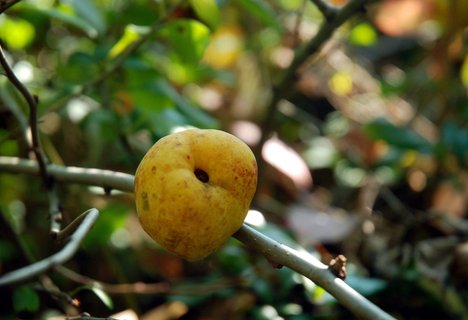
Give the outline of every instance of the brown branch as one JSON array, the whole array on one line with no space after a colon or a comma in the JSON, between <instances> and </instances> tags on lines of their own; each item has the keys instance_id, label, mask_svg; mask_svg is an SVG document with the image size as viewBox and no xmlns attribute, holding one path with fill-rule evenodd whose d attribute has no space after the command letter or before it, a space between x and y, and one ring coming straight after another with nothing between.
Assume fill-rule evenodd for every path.
<instances>
[{"instance_id":1,"label":"brown branch","mask_svg":"<svg viewBox=\"0 0 468 320\"><path fill-rule=\"evenodd\" d=\"M17 3L21 1L22 0L15 0L9 1L9 2L4 0L0 0L0 14L1 14L7 10L9 8Z\"/></svg>"},{"instance_id":2,"label":"brown branch","mask_svg":"<svg viewBox=\"0 0 468 320\"><path fill-rule=\"evenodd\" d=\"M176 283L163 282L153 283L146 283L140 282L115 284L103 282L80 274L64 266L60 265L54 268L59 273L65 277L79 284L86 285L95 286L110 294L130 294L128 293L144 295L147 294L151 295L160 294L185 295L197 295L217 292L222 289L235 287L242 283L242 278L225 279L221 279L217 281L212 281L208 284L198 284L195 286L179 285Z\"/></svg>"}]
</instances>

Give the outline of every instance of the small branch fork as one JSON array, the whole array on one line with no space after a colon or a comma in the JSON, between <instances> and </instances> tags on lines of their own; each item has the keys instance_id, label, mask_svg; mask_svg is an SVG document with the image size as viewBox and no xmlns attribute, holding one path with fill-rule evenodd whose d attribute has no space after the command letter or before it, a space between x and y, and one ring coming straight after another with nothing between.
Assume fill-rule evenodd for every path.
<instances>
[{"instance_id":1,"label":"small branch fork","mask_svg":"<svg viewBox=\"0 0 468 320\"><path fill-rule=\"evenodd\" d=\"M297 49L295 53L294 58L289 67L280 74L272 89L272 97L266 108L266 112L263 120L261 123L262 133L260 141L256 149L256 154L261 154L262 147L269 137L276 123L275 119L277 111L277 107L279 102L286 97L286 92L290 90L296 80L299 68L313 55L317 53L324 44L340 26L356 13L360 11L369 0L349 0L347 4L340 9L329 4L324 0L309 0L315 4L325 17L324 21L317 33L306 45ZM262 157L259 157L259 162L263 161ZM259 164L260 168L264 167L260 162ZM260 180L262 180L262 176L260 173Z\"/></svg>"},{"instance_id":2,"label":"small branch fork","mask_svg":"<svg viewBox=\"0 0 468 320\"><path fill-rule=\"evenodd\" d=\"M93 208L85 212L78 218L80 220L74 224L72 222L70 229L65 228L62 232L71 232L78 223L79 225L70 237L70 241L60 251L49 257L17 270L5 274L0 277L0 286L3 286L27 280L41 275L55 266L60 265L71 259L78 249L80 244L85 236L94 224L99 215L98 210Z\"/></svg>"},{"instance_id":3,"label":"small branch fork","mask_svg":"<svg viewBox=\"0 0 468 320\"><path fill-rule=\"evenodd\" d=\"M305 276L323 288L357 316L364 319L395 319L372 303L349 286L342 280L334 275L329 266L322 263L317 259L309 254L305 255L264 235L245 224L244 224L234 236L248 247L259 252L272 262L289 268ZM72 168L54 165L50 165L47 170L55 179L66 182L93 185L130 192L133 192L134 179L132 175L105 170L78 168ZM39 171L37 162L11 157L0 157L0 172L35 174ZM70 242L76 245L78 241L78 233L87 228L82 226L89 220L97 218L97 212L93 215L91 210L89 214L96 217L86 217L73 235ZM42 264L46 264L47 268L43 266L39 270L44 271L57 264L57 258L53 258L53 263L43 261ZM7 275L10 279L11 273L0 277L0 284L13 283L11 279L4 280ZM22 277L28 277L30 270L26 267L19 270ZM68 249L69 243L61 252L66 251L70 254L72 249ZM14 280L18 281L25 279L15 275ZM57 253L54 257L59 254L62 258L66 253ZM37 274L38 267L33 267ZM71 227L70 232L75 227Z\"/></svg>"},{"instance_id":4,"label":"small branch fork","mask_svg":"<svg viewBox=\"0 0 468 320\"><path fill-rule=\"evenodd\" d=\"M1 45L0 46L0 62L5 72L6 77L21 94L26 101L29 109L29 124L31 136L30 147L33 152L39 167L39 174L47 191L49 202L49 213L51 226L50 231L52 235L60 231L62 219L62 215L56 188L53 180L47 171L47 161L42 151L40 146L37 122L37 113L38 97L32 95L16 76L13 71L6 58L5 54Z\"/></svg>"}]
</instances>

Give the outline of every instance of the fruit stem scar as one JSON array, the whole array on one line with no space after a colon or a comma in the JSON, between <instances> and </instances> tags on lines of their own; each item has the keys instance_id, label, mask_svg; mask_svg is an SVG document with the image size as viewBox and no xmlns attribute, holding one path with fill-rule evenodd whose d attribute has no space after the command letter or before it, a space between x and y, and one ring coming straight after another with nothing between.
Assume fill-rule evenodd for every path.
<instances>
[{"instance_id":1,"label":"fruit stem scar","mask_svg":"<svg viewBox=\"0 0 468 320\"><path fill-rule=\"evenodd\" d=\"M197 168L194 171L194 173L198 180L199 180L204 183L208 182L209 181L209 177L207 173L204 170Z\"/></svg>"}]
</instances>

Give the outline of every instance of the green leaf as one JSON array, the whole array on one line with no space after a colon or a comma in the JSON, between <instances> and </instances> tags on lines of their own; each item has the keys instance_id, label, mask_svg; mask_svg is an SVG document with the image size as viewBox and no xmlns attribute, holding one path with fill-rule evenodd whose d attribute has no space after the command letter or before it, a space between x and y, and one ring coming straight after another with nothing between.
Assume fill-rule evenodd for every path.
<instances>
[{"instance_id":1,"label":"green leaf","mask_svg":"<svg viewBox=\"0 0 468 320\"><path fill-rule=\"evenodd\" d=\"M96 30L98 34L104 34L107 28L105 19L104 18L102 10L96 6L95 1L85 0L68 0L67 2L73 7L77 15L78 16L85 21Z\"/></svg>"},{"instance_id":2,"label":"green leaf","mask_svg":"<svg viewBox=\"0 0 468 320\"><path fill-rule=\"evenodd\" d=\"M260 0L236 0L237 3L254 18L261 22L265 25L273 28L277 31L281 30L280 22L277 19L277 15L269 4L268 2Z\"/></svg>"},{"instance_id":3,"label":"green leaf","mask_svg":"<svg viewBox=\"0 0 468 320\"><path fill-rule=\"evenodd\" d=\"M71 295L74 296L79 292L88 290L93 292L106 307L112 310L114 306L111 297L104 291L98 287L94 285L86 285L77 288L73 291Z\"/></svg>"},{"instance_id":4,"label":"green leaf","mask_svg":"<svg viewBox=\"0 0 468 320\"><path fill-rule=\"evenodd\" d=\"M346 277L346 282L353 288L360 293L366 296L371 295L385 288L387 284L386 281L381 279L364 277L356 275L350 275Z\"/></svg>"},{"instance_id":5,"label":"green leaf","mask_svg":"<svg viewBox=\"0 0 468 320\"><path fill-rule=\"evenodd\" d=\"M104 304L107 308L112 309L113 309L113 302L109 295L101 289L94 287L90 288L90 289Z\"/></svg>"},{"instance_id":6,"label":"green leaf","mask_svg":"<svg viewBox=\"0 0 468 320\"><path fill-rule=\"evenodd\" d=\"M59 67L59 74L62 80L69 84L81 84L87 82L91 78L96 77L99 73L99 68L98 66L100 61L94 56L87 53L78 51L72 54L69 58L67 62ZM84 69L87 72L83 72Z\"/></svg>"},{"instance_id":7,"label":"green leaf","mask_svg":"<svg viewBox=\"0 0 468 320\"><path fill-rule=\"evenodd\" d=\"M210 38L210 31L205 25L195 20L184 19L180 19L169 23L162 29L160 34L170 45L174 52L177 59L182 62L189 65L198 65L207 46Z\"/></svg>"},{"instance_id":8,"label":"green leaf","mask_svg":"<svg viewBox=\"0 0 468 320\"><path fill-rule=\"evenodd\" d=\"M464 128L458 126L455 122L451 121L446 121L443 125L441 129L441 133L440 140L439 144L443 149L453 153L456 157L461 166L466 166L466 160L468 157L468 130Z\"/></svg>"},{"instance_id":9,"label":"green leaf","mask_svg":"<svg viewBox=\"0 0 468 320\"><path fill-rule=\"evenodd\" d=\"M377 40L377 34L373 27L370 24L366 23L360 23L353 28L350 33L350 41L353 45L360 46L371 46L375 44Z\"/></svg>"},{"instance_id":10,"label":"green leaf","mask_svg":"<svg viewBox=\"0 0 468 320\"><path fill-rule=\"evenodd\" d=\"M4 16L3 19L0 19L0 39L4 40L9 47L14 50L22 49L30 44L33 40L35 36L35 29L33 25L29 22L25 20L18 18L13 19L8 17L9 16Z\"/></svg>"},{"instance_id":11,"label":"green leaf","mask_svg":"<svg viewBox=\"0 0 468 320\"><path fill-rule=\"evenodd\" d=\"M109 241L111 236L113 232L120 228L124 227L129 211L130 211L128 207L123 205L117 204L111 204L105 208L101 209L101 213L99 218L96 223L84 239L83 244L84 248L94 248L105 244Z\"/></svg>"},{"instance_id":12,"label":"green leaf","mask_svg":"<svg viewBox=\"0 0 468 320\"><path fill-rule=\"evenodd\" d=\"M13 305L16 312L24 312L22 311L34 312L38 310L40 302L39 297L35 290L29 285L25 285L14 289L12 297Z\"/></svg>"},{"instance_id":13,"label":"green leaf","mask_svg":"<svg viewBox=\"0 0 468 320\"><path fill-rule=\"evenodd\" d=\"M21 10L29 10L41 14L50 18L55 19L81 30L86 33L89 37L93 38L97 36L100 32L95 27L89 24L89 22L79 17L74 14L73 10L69 10L67 6L63 5L57 8L37 5L37 6L26 4L21 6Z\"/></svg>"},{"instance_id":14,"label":"green leaf","mask_svg":"<svg viewBox=\"0 0 468 320\"><path fill-rule=\"evenodd\" d=\"M380 118L364 125L363 129L366 134L373 139L378 140L383 140L392 146L404 149L411 149L426 153L431 151L433 147L431 143L419 135L410 128L406 127L397 126L382 118Z\"/></svg>"},{"instance_id":15,"label":"green leaf","mask_svg":"<svg viewBox=\"0 0 468 320\"><path fill-rule=\"evenodd\" d=\"M197 16L211 28L214 29L219 25L220 15L219 9L217 4L215 0L190 0L190 3Z\"/></svg>"}]
</instances>

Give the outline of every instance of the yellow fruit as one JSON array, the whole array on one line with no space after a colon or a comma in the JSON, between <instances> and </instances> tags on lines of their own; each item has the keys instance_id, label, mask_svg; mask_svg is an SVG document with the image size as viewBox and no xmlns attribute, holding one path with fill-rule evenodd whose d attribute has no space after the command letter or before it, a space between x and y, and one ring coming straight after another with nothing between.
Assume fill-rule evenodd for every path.
<instances>
[{"instance_id":1,"label":"yellow fruit","mask_svg":"<svg viewBox=\"0 0 468 320\"><path fill-rule=\"evenodd\" d=\"M249 147L233 135L217 130L190 129L164 137L154 144L144 157L135 173L135 192L138 217L143 228L153 239L168 251L188 260L198 260L207 256L224 244L227 239L241 227L256 189L257 177L257 166L255 158Z\"/></svg>"}]
</instances>

